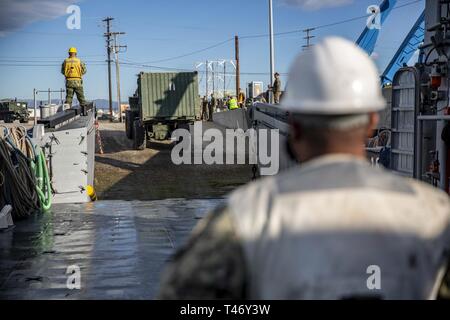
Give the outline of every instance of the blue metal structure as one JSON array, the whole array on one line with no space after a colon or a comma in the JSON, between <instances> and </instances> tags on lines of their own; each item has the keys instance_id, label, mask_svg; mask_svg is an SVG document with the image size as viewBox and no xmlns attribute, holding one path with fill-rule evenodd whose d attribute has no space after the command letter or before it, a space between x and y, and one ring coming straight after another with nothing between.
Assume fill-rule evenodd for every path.
<instances>
[{"instance_id":1,"label":"blue metal structure","mask_svg":"<svg viewBox=\"0 0 450 320\"><path fill-rule=\"evenodd\" d=\"M381 76L382 86L392 82L392 80L397 70L406 65L406 64L418 49L424 40L425 26L425 12L423 11L391 60ZM370 55L373 53L379 34L380 29L366 27L355 43ZM380 6L380 20L382 26L383 24L397 3L397 0L383 0Z\"/></svg>"},{"instance_id":2,"label":"blue metal structure","mask_svg":"<svg viewBox=\"0 0 450 320\"><path fill-rule=\"evenodd\" d=\"M371 29L368 27L366 27L356 42L356 44L364 50L370 55L373 53L379 34L380 30L375 28ZM389 15L396 4L398 0L384 0L380 6L380 21L382 26L384 22Z\"/></svg>"},{"instance_id":3,"label":"blue metal structure","mask_svg":"<svg viewBox=\"0 0 450 320\"><path fill-rule=\"evenodd\" d=\"M390 62L381 76L382 86L392 82L393 78L395 74L400 68L405 66L424 41L425 27L425 12L422 12L418 19Z\"/></svg>"}]
</instances>

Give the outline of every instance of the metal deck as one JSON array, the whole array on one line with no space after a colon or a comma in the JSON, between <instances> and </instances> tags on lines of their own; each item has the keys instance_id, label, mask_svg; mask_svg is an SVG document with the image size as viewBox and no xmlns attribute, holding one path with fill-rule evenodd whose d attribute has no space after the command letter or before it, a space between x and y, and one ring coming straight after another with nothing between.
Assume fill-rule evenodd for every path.
<instances>
[{"instance_id":1,"label":"metal deck","mask_svg":"<svg viewBox=\"0 0 450 320\"><path fill-rule=\"evenodd\" d=\"M224 201L220 199L196 200L175 199L145 202L105 201L83 204L65 204L55 205L50 213L33 216L26 220L17 222L14 229L0 233L0 299L153 299L157 293L161 271L176 249L180 247L195 225L205 214ZM73 265L79 266L81 273L81 290L67 288L67 268Z\"/></svg>"}]
</instances>

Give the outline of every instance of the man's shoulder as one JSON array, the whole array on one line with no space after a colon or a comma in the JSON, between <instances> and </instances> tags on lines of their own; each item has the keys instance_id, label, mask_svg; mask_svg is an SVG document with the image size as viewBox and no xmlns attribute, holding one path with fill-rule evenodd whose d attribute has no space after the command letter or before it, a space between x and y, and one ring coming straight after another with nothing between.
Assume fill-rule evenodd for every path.
<instances>
[{"instance_id":1,"label":"man's shoulder","mask_svg":"<svg viewBox=\"0 0 450 320\"><path fill-rule=\"evenodd\" d=\"M417 196L430 204L430 207L440 207L445 208L449 211L448 213L450 214L450 199L449 195L440 189L429 184L421 181L411 179L407 179L407 181L416 192Z\"/></svg>"},{"instance_id":2,"label":"man's shoulder","mask_svg":"<svg viewBox=\"0 0 450 320\"><path fill-rule=\"evenodd\" d=\"M252 197L257 197L262 195L261 193L267 194L271 192L274 188L276 184L276 180L277 176L267 176L251 182L243 186L238 188L230 194L229 199L230 201L233 200L235 201L242 198L246 198L248 199Z\"/></svg>"},{"instance_id":3,"label":"man's shoulder","mask_svg":"<svg viewBox=\"0 0 450 320\"><path fill-rule=\"evenodd\" d=\"M237 189L230 194L228 202L233 212L233 207L238 208L239 214L249 211L254 211L257 203L266 206L273 202L276 195L293 193L300 194L304 192L328 192L332 190L341 190L347 192L354 190L364 190L387 194L401 194L415 198L426 203L432 203L432 207L450 210L450 198L448 194L427 183L397 175L384 168L373 167L368 163L347 161L320 165L295 166L282 172L275 176L265 177Z\"/></svg>"},{"instance_id":4,"label":"man's shoulder","mask_svg":"<svg viewBox=\"0 0 450 320\"><path fill-rule=\"evenodd\" d=\"M244 215L251 215L253 211L254 213L265 207L271 202L272 197L276 194L277 184L276 180L280 177L278 176L266 176L250 183L237 189L230 194L228 198L228 207L231 215L238 214L241 218Z\"/></svg>"},{"instance_id":5,"label":"man's shoulder","mask_svg":"<svg viewBox=\"0 0 450 320\"><path fill-rule=\"evenodd\" d=\"M442 203L446 205L450 205L450 198L448 194L439 188L428 183L427 182L418 180L411 177L405 177L398 174L390 170L383 167L371 167L371 176L385 181L392 185L395 188L401 188L401 186L406 186L413 192L415 197L420 197L427 201L436 203Z\"/></svg>"},{"instance_id":6,"label":"man's shoulder","mask_svg":"<svg viewBox=\"0 0 450 320\"><path fill-rule=\"evenodd\" d=\"M64 59L65 63L67 61L78 61L82 62L82 60L80 58L76 57L68 57Z\"/></svg>"}]
</instances>

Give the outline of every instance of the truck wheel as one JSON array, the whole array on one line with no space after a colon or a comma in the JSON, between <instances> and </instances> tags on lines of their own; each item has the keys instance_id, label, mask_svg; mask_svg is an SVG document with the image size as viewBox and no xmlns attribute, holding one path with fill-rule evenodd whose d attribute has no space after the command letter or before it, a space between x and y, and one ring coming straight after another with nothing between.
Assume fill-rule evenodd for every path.
<instances>
[{"instance_id":1,"label":"truck wheel","mask_svg":"<svg viewBox=\"0 0 450 320\"><path fill-rule=\"evenodd\" d=\"M13 118L9 115L5 115L4 120L5 123L13 123Z\"/></svg>"},{"instance_id":2,"label":"truck wheel","mask_svg":"<svg viewBox=\"0 0 450 320\"><path fill-rule=\"evenodd\" d=\"M126 135L128 139L133 139L133 130L132 126L133 124L132 113L128 110L127 109L125 116L125 123Z\"/></svg>"},{"instance_id":3,"label":"truck wheel","mask_svg":"<svg viewBox=\"0 0 450 320\"><path fill-rule=\"evenodd\" d=\"M20 123L25 123L26 124L30 121L27 119L22 118L21 120L20 118Z\"/></svg>"},{"instance_id":4,"label":"truck wheel","mask_svg":"<svg viewBox=\"0 0 450 320\"><path fill-rule=\"evenodd\" d=\"M136 150L144 150L146 147L146 133L144 125L143 125L139 119L133 121L133 145Z\"/></svg>"},{"instance_id":5,"label":"truck wheel","mask_svg":"<svg viewBox=\"0 0 450 320\"><path fill-rule=\"evenodd\" d=\"M188 131L190 131L190 123L182 123L178 125L177 129L184 129Z\"/></svg>"}]
</instances>

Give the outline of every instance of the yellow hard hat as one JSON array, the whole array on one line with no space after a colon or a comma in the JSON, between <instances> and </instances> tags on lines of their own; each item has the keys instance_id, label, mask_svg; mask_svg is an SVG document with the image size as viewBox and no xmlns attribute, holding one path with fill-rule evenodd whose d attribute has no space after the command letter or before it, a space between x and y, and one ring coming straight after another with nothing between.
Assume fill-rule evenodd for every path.
<instances>
[{"instance_id":1,"label":"yellow hard hat","mask_svg":"<svg viewBox=\"0 0 450 320\"><path fill-rule=\"evenodd\" d=\"M69 50L69 53L77 53L77 49L75 47L71 47Z\"/></svg>"}]
</instances>

